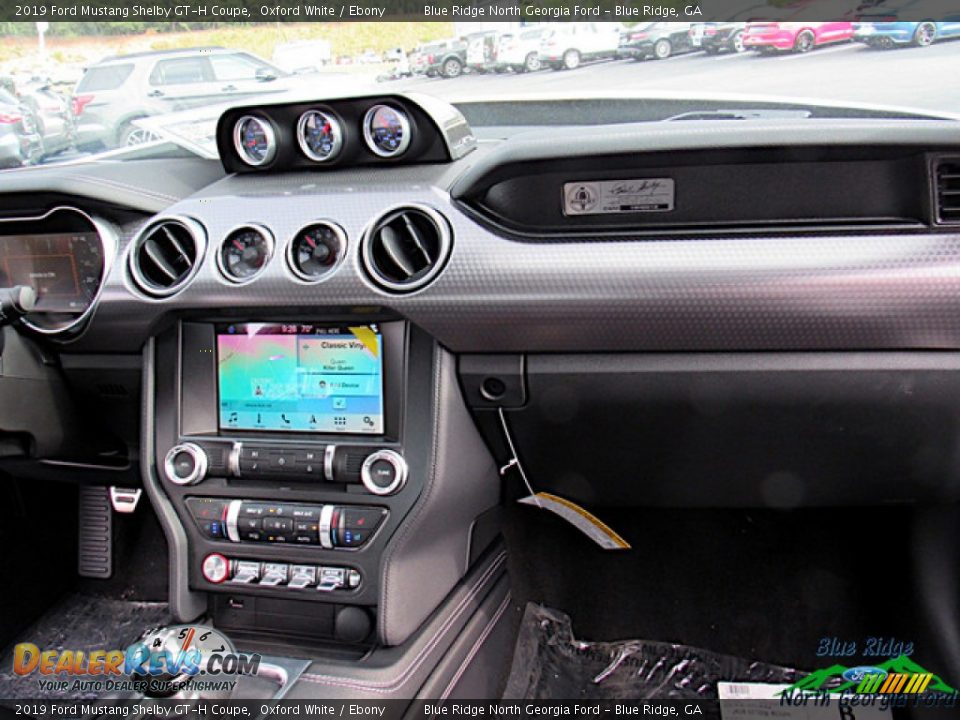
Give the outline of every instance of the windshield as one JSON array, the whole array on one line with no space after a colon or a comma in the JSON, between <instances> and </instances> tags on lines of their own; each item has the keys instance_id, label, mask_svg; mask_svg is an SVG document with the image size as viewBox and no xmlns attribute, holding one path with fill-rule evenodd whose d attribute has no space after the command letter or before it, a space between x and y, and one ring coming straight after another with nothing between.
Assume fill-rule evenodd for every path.
<instances>
[{"instance_id":1,"label":"windshield","mask_svg":"<svg viewBox=\"0 0 960 720\"><path fill-rule=\"evenodd\" d=\"M960 14L935 9L937 20L922 19L932 0L852 1L842 6L833 21L810 21L825 0L745 0L725 14L690 13L691 5L665 3L673 15L639 15L635 3L614 5L604 22L557 21L556 7L517 21L476 22L447 19L310 22L283 14L278 22L126 22L0 22L0 103L19 106L31 121L0 129L21 134L21 155L14 164L27 165L93 159L106 152L113 158L135 157L147 147L155 154L189 151L215 157L214 127L226 107L355 94L422 93L458 105L475 127L569 123L596 124L645 120L773 117L778 107L792 118L822 115L824 111L863 117L917 114L955 119L960 101L948 77L960 58ZM537 112L476 113L476 108L536 101ZM589 100L572 111L545 112L543 102ZM656 100L675 103L654 111Z\"/></svg>"}]
</instances>

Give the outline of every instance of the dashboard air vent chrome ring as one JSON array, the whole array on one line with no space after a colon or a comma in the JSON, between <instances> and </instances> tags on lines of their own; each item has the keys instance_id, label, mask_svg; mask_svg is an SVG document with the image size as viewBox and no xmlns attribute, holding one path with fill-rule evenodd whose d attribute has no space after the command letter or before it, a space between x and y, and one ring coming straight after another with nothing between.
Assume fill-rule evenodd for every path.
<instances>
[{"instance_id":1,"label":"dashboard air vent chrome ring","mask_svg":"<svg viewBox=\"0 0 960 720\"><path fill-rule=\"evenodd\" d=\"M422 288L435 279L444 267L452 248L452 237L447 220L434 209L421 205L408 205L392 209L373 222L361 241L361 257L366 272L375 283L384 289L398 293L407 293Z\"/></svg>"},{"instance_id":2,"label":"dashboard air vent chrome ring","mask_svg":"<svg viewBox=\"0 0 960 720\"><path fill-rule=\"evenodd\" d=\"M142 229L133 242L128 256L129 270L134 283L143 292L151 296L160 298L170 296L182 289L193 277L200 267L206 248L206 232L200 224L188 218L171 217L155 220Z\"/></svg>"}]
</instances>

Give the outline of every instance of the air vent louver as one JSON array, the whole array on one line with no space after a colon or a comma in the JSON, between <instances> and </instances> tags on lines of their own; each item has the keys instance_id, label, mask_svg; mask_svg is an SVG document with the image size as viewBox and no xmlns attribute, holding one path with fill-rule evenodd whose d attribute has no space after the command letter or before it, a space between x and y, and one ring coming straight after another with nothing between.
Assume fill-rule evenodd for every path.
<instances>
[{"instance_id":1,"label":"air vent louver","mask_svg":"<svg viewBox=\"0 0 960 720\"><path fill-rule=\"evenodd\" d=\"M184 219L165 219L156 222L144 229L136 239L130 255L130 271L137 286L146 293L159 297L169 296L182 288L197 270L203 254L205 233L195 222Z\"/></svg>"},{"instance_id":2,"label":"air vent louver","mask_svg":"<svg viewBox=\"0 0 960 720\"><path fill-rule=\"evenodd\" d=\"M436 211L425 207L403 207L390 212L375 222L363 239L362 252L364 265L371 278L381 287L396 292L409 292L423 287L434 279L442 269L450 253L451 239L447 223Z\"/></svg>"},{"instance_id":3,"label":"air vent louver","mask_svg":"<svg viewBox=\"0 0 960 720\"><path fill-rule=\"evenodd\" d=\"M942 160L937 163L935 172L937 217L939 223L960 223L960 158L947 160Z\"/></svg>"}]
</instances>

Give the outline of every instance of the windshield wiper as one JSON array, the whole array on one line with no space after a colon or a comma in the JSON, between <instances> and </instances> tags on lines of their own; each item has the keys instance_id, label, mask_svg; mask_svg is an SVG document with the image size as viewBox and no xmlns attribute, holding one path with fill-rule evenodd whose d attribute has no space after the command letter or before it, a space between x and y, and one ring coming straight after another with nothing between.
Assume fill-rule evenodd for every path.
<instances>
[{"instance_id":1,"label":"windshield wiper","mask_svg":"<svg viewBox=\"0 0 960 720\"><path fill-rule=\"evenodd\" d=\"M812 116L812 111L801 109L718 109L716 110L693 111L683 113L665 118L665 121L698 120L745 120L768 119L791 119L808 118Z\"/></svg>"}]
</instances>

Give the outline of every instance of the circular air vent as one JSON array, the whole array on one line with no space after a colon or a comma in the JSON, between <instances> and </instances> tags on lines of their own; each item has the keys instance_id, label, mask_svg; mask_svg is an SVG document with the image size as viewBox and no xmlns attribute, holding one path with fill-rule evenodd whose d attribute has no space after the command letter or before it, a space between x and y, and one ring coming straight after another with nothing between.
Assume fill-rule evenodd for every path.
<instances>
[{"instance_id":1,"label":"circular air vent","mask_svg":"<svg viewBox=\"0 0 960 720\"><path fill-rule=\"evenodd\" d=\"M136 285L147 294L157 297L166 297L178 291L191 279L199 267L205 247L206 236L202 227L194 221L184 218L171 218L155 221L142 230L134 241L129 257L130 272Z\"/></svg>"},{"instance_id":2,"label":"circular air vent","mask_svg":"<svg viewBox=\"0 0 960 720\"><path fill-rule=\"evenodd\" d=\"M449 228L444 218L434 210L423 206L400 207L388 213L374 223L362 240L362 260L368 274L381 287L396 292L409 292L423 287L434 279L442 269L450 253L452 243Z\"/></svg>"}]
</instances>

